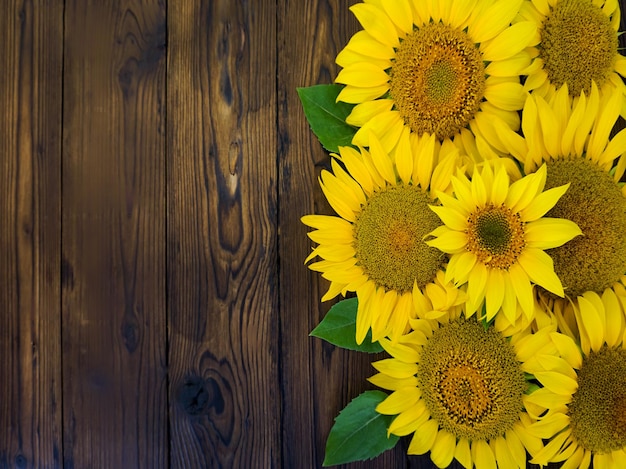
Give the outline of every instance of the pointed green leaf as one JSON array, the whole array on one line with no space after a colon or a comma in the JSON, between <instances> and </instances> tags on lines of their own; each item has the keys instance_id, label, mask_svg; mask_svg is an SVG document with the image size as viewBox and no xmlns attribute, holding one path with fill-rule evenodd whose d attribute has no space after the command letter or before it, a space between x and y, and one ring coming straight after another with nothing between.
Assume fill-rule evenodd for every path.
<instances>
[{"instance_id":1,"label":"pointed green leaf","mask_svg":"<svg viewBox=\"0 0 626 469\"><path fill-rule=\"evenodd\" d=\"M332 85L318 85L297 89L303 108L306 117L312 130L326 150L337 153L339 146L350 146L353 137L357 129L347 124L345 120L352 110L354 105L342 102L336 102L336 98L343 86L334 84Z\"/></svg>"},{"instance_id":2,"label":"pointed green leaf","mask_svg":"<svg viewBox=\"0 0 626 469\"><path fill-rule=\"evenodd\" d=\"M388 396L382 391L365 391L346 406L336 418L327 440L324 466L337 465L357 461L371 459L394 447L399 439L396 435L387 435L387 430L394 417L380 414L375 411L376 406Z\"/></svg>"},{"instance_id":3,"label":"pointed green leaf","mask_svg":"<svg viewBox=\"0 0 626 469\"><path fill-rule=\"evenodd\" d=\"M370 353L375 353L382 352L383 349L378 342L372 343L371 338L371 331L369 331L362 344L358 345L356 341L356 317L358 305L358 298L349 298L336 303L329 311L320 323L309 335L323 339L335 345L346 349Z\"/></svg>"}]
</instances>

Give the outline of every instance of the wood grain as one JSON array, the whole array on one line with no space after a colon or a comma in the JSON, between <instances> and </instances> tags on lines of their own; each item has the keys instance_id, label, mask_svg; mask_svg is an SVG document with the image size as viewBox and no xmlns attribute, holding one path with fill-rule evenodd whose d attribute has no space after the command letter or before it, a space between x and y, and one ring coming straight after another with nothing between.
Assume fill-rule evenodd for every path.
<instances>
[{"instance_id":1,"label":"wood grain","mask_svg":"<svg viewBox=\"0 0 626 469\"><path fill-rule=\"evenodd\" d=\"M168 12L168 266L171 465L176 468L205 467L280 467L279 337L278 332L277 286L276 87L276 9L273 1L236 2L217 0L170 2Z\"/></svg>"},{"instance_id":2,"label":"wood grain","mask_svg":"<svg viewBox=\"0 0 626 469\"><path fill-rule=\"evenodd\" d=\"M63 232L62 255L64 463L67 468L166 467L168 458L167 429L165 255L165 4L161 1L67 0L65 6L65 49L63 134Z\"/></svg>"},{"instance_id":3,"label":"wood grain","mask_svg":"<svg viewBox=\"0 0 626 469\"><path fill-rule=\"evenodd\" d=\"M353 2L348 0L293 2L281 0L279 4L278 71L279 83L279 118L280 230L279 247L280 269L280 299L282 351L283 434L283 467L322 467L326 438L339 411L364 390L374 388L365 381L374 371L371 365L372 356L343 350L317 339L308 337L309 332L319 323L331 305L319 302L329 285L317 273L308 271L303 262L313 246L306 235L307 229L299 220L305 214L334 214L325 200L317 181L321 168L330 168L330 159L308 127L296 91L297 87L333 83L338 70L334 62L336 55L345 45L352 34L357 31L358 25L348 8ZM399 446L374 460L345 466L352 468L406 467L405 451Z\"/></svg>"},{"instance_id":4,"label":"wood grain","mask_svg":"<svg viewBox=\"0 0 626 469\"><path fill-rule=\"evenodd\" d=\"M0 467L31 468L59 468L62 456L61 419L61 392L60 305L59 286L61 127L60 123L62 79L62 1L49 1L45 11L35 8L31 1L2 2L0 9L0 101L2 108L0 115Z\"/></svg>"}]
</instances>

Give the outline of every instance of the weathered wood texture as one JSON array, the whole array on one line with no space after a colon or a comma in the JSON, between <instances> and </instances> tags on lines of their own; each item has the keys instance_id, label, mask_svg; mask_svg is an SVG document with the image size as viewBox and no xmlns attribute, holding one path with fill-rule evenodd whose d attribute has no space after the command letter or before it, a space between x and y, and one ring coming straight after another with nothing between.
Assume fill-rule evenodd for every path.
<instances>
[{"instance_id":1,"label":"weathered wood texture","mask_svg":"<svg viewBox=\"0 0 626 469\"><path fill-rule=\"evenodd\" d=\"M62 264L63 425L65 466L80 468L164 467L168 463L165 256L165 39L166 27L165 4L157 0L65 0L63 137Z\"/></svg>"},{"instance_id":2,"label":"weathered wood texture","mask_svg":"<svg viewBox=\"0 0 626 469\"><path fill-rule=\"evenodd\" d=\"M369 385L372 356L344 351L307 336L331 306L319 301L328 284L301 264L312 248L301 215L332 212L316 183L320 170L329 166L329 157L308 128L295 88L333 81L338 69L333 59L359 26L348 8L355 0L6 0L0 3L0 248L0 468L316 468L322 465L326 437L338 412ZM407 457L405 439L393 450L373 460L346 466L352 468L432 468L429 457Z\"/></svg>"},{"instance_id":3,"label":"weathered wood texture","mask_svg":"<svg viewBox=\"0 0 626 469\"><path fill-rule=\"evenodd\" d=\"M0 9L0 103L0 259L0 467L57 467L62 457L61 390L60 252L61 166L62 52L62 0L48 2L45 10L36 8L30 0L2 2Z\"/></svg>"},{"instance_id":4,"label":"weathered wood texture","mask_svg":"<svg viewBox=\"0 0 626 469\"><path fill-rule=\"evenodd\" d=\"M273 1L235 2L229 0L170 2L168 10L168 227L167 232L168 258L171 467L277 467L281 465L280 441L279 338L277 233L276 34L276 9Z\"/></svg>"}]
</instances>

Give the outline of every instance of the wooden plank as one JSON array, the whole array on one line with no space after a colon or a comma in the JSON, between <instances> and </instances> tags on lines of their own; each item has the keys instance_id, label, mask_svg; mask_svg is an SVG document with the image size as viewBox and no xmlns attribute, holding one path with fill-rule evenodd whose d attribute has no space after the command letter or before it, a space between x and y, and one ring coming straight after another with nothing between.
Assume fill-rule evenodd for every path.
<instances>
[{"instance_id":1,"label":"wooden plank","mask_svg":"<svg viewBox=\"0 0 626 469\"><path fill-rule=\"evenodd\" d=\"M170 336L170 375L171 463L174 468L207 467L280 467L280 410L278 386L277 242L276 209L276 113L275 44L276 10L274 1L235 2L231 0L193 1L168 3L168 288Z\"/></svg>"},{"instance_id":2,"label":"wooden plank","mask_svg":"<svg viewBox=\"0 0 626 469\"><path fill-rule=\"evenodd\" d=\"M281 307L283 422L283 467L322 467L326 438L339 411L365 389L374 389L365 379L375 373L371 365L372 356L342 350L320 340L308 337L309 332L317 325L331 304L320 304L320 298L329 286L317 273L310 272L302 263L313 247L306 235L307 229L299 220L302 215L313 213L333 214L316 181L321 169L330 167L329 157L310 130L303 114L296 87L333 83L338 69L334 62L337 53L359 26L347 7L355 2L348 0L295 2L279 0L278 76L279 80L279 125L280 147L279 160L280 240L279 244ZM398 447L371 461L351 464L349 468L406 467L405 448Z\"/></svg>"},{"instance_id":3,"label":"wooden plank","mask_svg":"<svg viewBox=\"0 0 626 469\"><path fill-rule=\"evenodd\" d=\"M62 104L62 0L47 2L46 10L37 8L30 1L6 0L0 8L0 29L3 33L0 43L0 163L0 467L37 468L59 467L62 454L61 426L60 275L60 193L61 128L59 120Z\"/></svg>"},{"instance_id":4,"label":"wooden plank","mask_svg":"<svg viewBox=\"0 0 626 469\"><path fill-rule=\"evenodd\" d=\"M65 7L65 52L63 137L63 273L62 296L63 320L63 396L65 468L166 467L168 462L166 367L165 232L165 33L166 29L165 2L157 0L67 0Z\"/></svg>"}]
</instances>

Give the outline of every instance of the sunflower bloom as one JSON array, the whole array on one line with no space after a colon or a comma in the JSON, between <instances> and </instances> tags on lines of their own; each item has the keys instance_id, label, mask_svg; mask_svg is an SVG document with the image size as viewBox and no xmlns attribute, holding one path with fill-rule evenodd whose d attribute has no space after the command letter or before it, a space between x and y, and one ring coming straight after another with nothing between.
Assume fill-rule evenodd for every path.
<instances>
[{"instance_id":1,"label":"sunflower bloom","mask_svg":"<svg viewBox=\"0 0 626 469\"><path fill-rule=\"evenodd\" d=\"M498 115L514 129L519 127L518 111L523 107L524 93L520 80L521 71L530 65L531 55L526 51L538 38L536 25L531 21L521 21L512 26L523 0L440 0L434 3L417 0L383 0L356 4L350 8L364 29L356 33L335 60L342 68L335 81L345 85L337 100L357 104L345 121L359 128L353 140L354 145L368 146L370 133L376 133L386 151L392 152L402 132L409 131L422 135L435 135L439 141L452 141L462 152L480 161L489 156L497 156L480 135L480 121Z\"/></svg>"},{"instance_id":2,"label":"sunflower bloom","mask_svg":"<svg viewBox=\"0 0 626 469\"><path fill-rule=\"evenodd\" d=\"M534 0L525 2L522 8L521 17L536 24L539 35L539 41L533 51L534 60L525 72L528 76L524 85L526 89L543 97L549 102L559 88L566 85L572 98L578 97L582 91L589 96L593 82L600 89L605 89L609 94L616 88L620 95L621 110L626 110L623 97L626 90L622 79L626 74L626 58L618 53L618 30L620 22L619 2L611 0Z\"/></svg>"},{"instance_id":3,"label":"sunflower bloom","mask_svg":"<svg viewBox=\"0 0 626 469\"><path fill-rule=\"evenodd\" d=\"M475 170L471 180L460 173L452 179L454 195L438 194L442 205L431 207L444 223L430 234L435 238L427 241L428 245L435 247L451 256L446 269L446 280L453 280L458 287L467 283L468 311L471 315L485 304L487 320L491 320L500 309L512 325L518 316L519 306L528 319L533 319L535 305L532 282L561 297L564 293L561 282L554 271L552 260L543 250L562 245L581 233L580 229L570 220L543 217L567 190L567 185L543 191L546 177L546 168L542 167L535 173L510 184L508 175L500 164L494 171L490 164L485 164L482 170Z\"/></svg>"},{"instance_id":4,"label":"sunflower bloom","mask_svg":"<svg viewBox=\"0 0 626 469\"><path fill-rule=\"evenodd\" d=\"M580 330L565 328L563 334L554 332L548 334L559 354L560 358L548 357L528 346L527 353L535 357L529 361L526 371L533 374L543 387L534 393L526 405L541 417L528 428L533 436L548 440L543 450L535 454L531 462L543 465L550 463L564 462L561 468L617 468L626 467L626 376L625 321L620 309L607 298L600 299L596 294L586 294L586 300L599 303L593 309L577 314ZM580 346L575 336L580 336Z\"/></svg>"},{"instance_id":5,"label":"sunflower bloom","mask_svg":"<svg viewBox=\"0 0 626 469\"><path fill-rule=\"evenodd\" d=\"M621 304L626 303L625 278L626 262L626 190L620 181L626 167L626 129L611 137L611 132L620 116L620 91L615 88L611 94L602 95L593 83L588 97L584 92L574 101L569 101L566 85L555 94L551 103L536 95L529 96L522 114L523 137L513 133L503 124L492 120L493 130L487 133L494 144L515 157L523 164L526 173L533 173L538 166L545 165L547 169L546 189L569 183L569 189L546 215L574 221L580 228L583 235L560 247L547 251L554 261L554 268L563 285L566 297L575 302L588 291L602 296L608 289L617 295ZM564 301L548 294L541 292L547 302Z\"/></svg>"},{"instance_id":6,"label":"sunflower bloom","mask_svg":"<svg viewBox=\"0 0 626 469\"><path fill-rule=\"evenodd\" d=\"M372 364L380 372L370 378L371 383L393 392L375 409L382 414L396 416L388 429L389 433L401 436L413 434L408 450L408 454L424 454L430 451L431 460L439 467L446 467L455 459L467 468L526 467L526 454L536 455L544 448L541 439L529 433L527 428L536 421L525 411L524 404L531 389L526 380L524 372L525 365L518 352L518 345L530 335L528 330L508 336L496 330L493 325L487 328L473 317L468 319L457 313L442 317L440 321L421 319L411 321L412 331L400 337L396 344L384 338L379 342L392 357ZM556 352L545 350L553 356Z\"/></svg>"},{"instance_id":7,"label":"sunflower bloom","mask_svg":"<svg viewBox=\"0 0 626 469\"><path fill-rule=\"evenodd\" d=\"M324 170L321 174L320 185L330 204L339 216L308 215L301 218L304 224L315 229L307 235L318 245L305 262L319 256L322 260L309 264L309 269L323 273L322 277L330 281L330 286L322 301L350 291L355 291L358 298L357 327L357 340L360 344L371 327L374 342L384 336L397 337L406 330L410 317L416 317L414 293L439 292L440 282L430 287L446 260L445 254L427 245L422 239L441 222L428 206L434 202L433 190L443 193L449 190L450 174L460 163L457 151L439 152L440 162L435 157L436 142L433 136L424 146L415 138L406 133L401 144L403 150L396 152L394 160L384 151L376 138L372 137L370 150L342 147L332 161L332 172Z\"/></svg>"}]
</instances>

